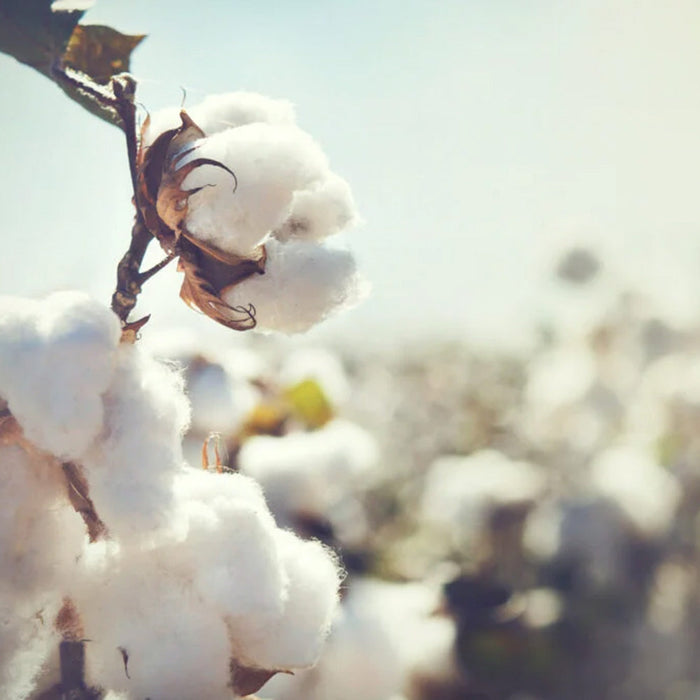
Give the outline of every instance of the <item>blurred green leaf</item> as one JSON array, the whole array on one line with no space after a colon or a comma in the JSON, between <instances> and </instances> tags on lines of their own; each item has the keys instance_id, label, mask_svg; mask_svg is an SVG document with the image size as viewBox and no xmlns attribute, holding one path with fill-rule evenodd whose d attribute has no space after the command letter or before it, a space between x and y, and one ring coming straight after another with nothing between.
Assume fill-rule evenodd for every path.
<instances>
[{"instance_id":1,"label":"blurred green leaf","mask_svg":"<svg viewBox=\"0 0 700 700\"><path fill-rule=\"evenodd\" d=\"M107 86L114 75L129 71L131 54L145 35L125 35L109 27L98 25L78 25L84 13L80 10L51 10L52 0L0 0L0 51L12 56L22 63L30 66L57 83L67 95L97 116L116 125L120 125L120 119L109 105L111 94Z\"/></svg>"},{"instance_id":2,"label":"blurred green leaf","mask_svg":"<svg viewBox=\"0 0 700 700\"><path fill-rule=\"evenodd\" d=\"M320 385L314 379L307 379L285 389L285 395L295 416L301 420L307 427L315 429L323 426L334 417L334 409Z\"/></svg>"}]
</instances>

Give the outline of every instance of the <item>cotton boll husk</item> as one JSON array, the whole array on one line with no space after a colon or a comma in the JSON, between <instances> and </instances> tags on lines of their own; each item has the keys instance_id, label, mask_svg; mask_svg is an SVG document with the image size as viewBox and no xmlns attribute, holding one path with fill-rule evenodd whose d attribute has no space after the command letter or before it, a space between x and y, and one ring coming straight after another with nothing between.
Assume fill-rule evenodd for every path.
<instances>
[{"instance_id":1,"label":"cotton boll husk","mask_svg":"<svg viewBox=\"0 0 700 700\"><path fill-rule=\"evenodd\" d=\"M184 394L182 377L173 369L150 358L131 345L122 345L119 350L118 365L113 381L104 396L105 427L99 442L82 461L90 486L90 493L98 513L115 537L138 537L142 531L162 526L167 519L173 502L172 483L175 472L183 465L181 438L189 420L189 406Z\"/></svg>"},{"instance_id":2,"label":"cotton boll husk","mask_svg":"<svg viewBox=\"0 0 700 700\"><path fill-rule=\"evenodd\" d=\"M251 277L236 285L223 290L222 299L231 306L246 306L252 303L256 310L257 329L263 331L280 331L286 333L299 333L307 330L334 312L353 306L363 299L368 292L368 285L358 274L354 257L349 252L313 243L301 241L279 242L271 239L266 243L267 257L265 273Z\"/></svg>"},{"instance_id":3,"label":"cotton boll husk","mask_svg":"<svg viewBox=\"0 0 700 700\"><path fill-rule=\"evenodd\" d=\"M286 100L274 99L255 93L241 91L207 96L203 101L185 110L206 135L212 135L226 129L256 122L264 122L274 124L295 124L295 115L293 105ZM157 137L166 130L177 128L181 123L179 108L172 107L156 111L150 115L150 121L143 135L143 146L150 146Z\"/></svg>"},{"instance_id":4,"label":"cotton boll husk","mask_svg":"<svg viewBox=\"0 0 700 700\"><path fill-rule=\"evenodd\" d=\"M230 645L226 626L217 611L205 604L190 582L175 575L162 559L150 552L131 550L107 551L102 561L98 556L87 566L72 595L80 612L87 638L86 673L88 682L119 692L127 692L132 698L161 697L171 700L218 700L228 696ZM128 654L128 679L120 647Z\"/></svg>"},{"instance_id":5,"label":"cotton boll husk","mask_svg":"<svg viewBox=\"0 0 700 700\"><path fill-rule=\"evenodd\" d=\"M330 172L325 180L315 182L307 189L296 191L293 195L290 212L286 220L272 234L280 240L284 241L294 238L305 240L321 240L342 230L358 222L359 218L349 186L346 181Z\"/></svg>"},{"instance_id":6,"label":"cotton boll husk","mask_svg":"<svg viewBox=\"0 0 700 700\"><path fill-rule=\"evenodd\" d=\"M631 446L611 447L599 455L591 467L591 478L593 486L603 495L613 500L619 505L626 515L643 533L654 536L663 534L670 526L681 496L680 488L677 481L671 474L656 463L647 451Z\"/></svg>"},{"instance_id":7,"label":"cotton boll husk","mask_svg":"<svg viewBox=\"0 0 700 700\"><path fill-rule=\"evenodd\" d=\"M212 159L224 165L235 173L236 180L224 169L210 165L203 165L193 170L182 182L183 191L203 188L189 196L185 222L189 233L196 238L236 255L249 256L266 238L271 231L281 225L291 212L292 199L295 192L310 187L327 176L328 165L324 154L310 136L296 127L258 123L227 130L195 142L195 149L178 163L179 168L191 161L200 158Z\"/></svg>"},{"instance_id":8,"label":"cotton boll husk","mask_svg":"<svg viewBox=\"0 0 700 700\"><path fill-rule=\"evenodd\" d=\"M338 591L342 578L335 557L319 543L314 541L303 541L289 531L277 530L276 537L283 566L288 580L284 597L284 607L282 614L273 619L255 621L255 629L248 626L241 653L259 667L275 669L302 668L311 665L317 660L326 637L338 602Z\"/></svg>"},{"instance_id":9,"label":"cotton boll husk","mask_svg":"<svg viewBox=\"0 0 700 700\"><path fill-rule=\"evenodd\" d=\"M113 375L116 348L120 335L119 320L109 309L78 292L59 292L38 301L9 297L0 297L0 395L7 400L10 409L22 427L27 438L38 447L64 459L78 459L101 430L103 417L101 395L107 387Z\"/></svg>"},{"instance_id":10,"label":"cotton boll husk","mask_svg":"<svg viewBox=\"0 0 700 700\"><path fill-rule=\"evenodd\" d=\"M293 432L281 437L257 436L246 441L239 452L239 463L241 470L261 483L274 512L286 520L296 512L311 513L330 518L340 503L360 488L360 484L376 465L378 457L377 445L372 436L364 429L348 421L335 419L319 430L308 432Z\"/></svg>"}]
</instances>

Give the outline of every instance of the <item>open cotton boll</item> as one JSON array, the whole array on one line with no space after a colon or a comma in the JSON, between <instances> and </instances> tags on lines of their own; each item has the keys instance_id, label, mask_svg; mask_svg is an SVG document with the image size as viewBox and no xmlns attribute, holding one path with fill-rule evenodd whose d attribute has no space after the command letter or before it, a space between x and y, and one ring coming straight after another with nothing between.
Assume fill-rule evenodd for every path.
<instances>
[{"instance_id":1,"label":"open cotton boll","mask_svg":"<svg viewBox=\"0 0 700 700\"><path fill-rule=\"evenodd\" d=\"M150 358L133 345L121 345L114 379L104 396L104 430L100 440L82 461L90 487L90 492L98 513L115 537L137 537L142 530L158 527L166 521L173 501L172 486L174 474L183 464L181 438L189 420L189 406L184 394L182 377L171 368Z\"/></svg>"},{"instance_id":2,"label":"open cotton boll","mask_svg":"<svg viewBox=\"0 0 700 700\"><path fill-rule=\"evenodd\" d=\"M314 183L307 189L299 190L294 193L288 218L272 233L277 238L284 241L293 238L305 240L320 240L336 233L345 228L358 222L359 218L349 186L346 181L330 172L326 179Z\"/></svg>"},{"instance_id":3,"label":"open cotton boll","mask_svg":"<svg viewBox=\"0 0 700 700\"><path fill-rule=\"evenodd\" d=\"M325 178L328 171L327 161L321 149L309 135L294 126L257 123L226 130L195 142L195 149L180 161L177 167L181 167L198 158L207 158L223 164L235 174L235 179L224 169L206 164L196 168L184 179L182 187L185 191L203 188L189 196L185 221L188 232L196 238L233 254L247 256L276 228L290 215L294 192L304 189Z\"/></svg>"},{"instance_id":4,"label":"open cotton boll","mask_svg":"<svg viewBox=\"0 0 700 700\"><path fill-rule=\"evenodd\" d=\"M109 309L78 292L62 292L53 294L40 301L9 297L0 297L0 396L5 399L28 439L38 447L64 459L76 459L86 450L102 428L102 395L113 376L115 351L120 337L119 320Z\"/></svg>"},{"instance_id":5,"label":"open cotton boll","mask_svg":"<svg viewBox=\"0 0 700 700\"><path fill-rule=\"evenodd\" d=\"M336 311L353 306L361 301L368 291L367 284L358 274L355 260L350 252L309 242L295 241L283 243L270 239L266 245L267 259L264 274L250 277L238 284L223 290L222 299L232 307L254 304L258 331L304 332Z\"/></svg>"},{"instance_id":6,"label":"open cotton boll","mask_svg":"<svg viewBox=\"0 0 700 700\"><path fill-rule=\"evenodd\" d=\"M344 403L350 395L350 385L342 362L336 353L322 347L305 347L293 351L285 356L283 364L280 370L280 380L284 385L289 386L311 379L318 383L327 397L336 405Z\"/></svg>"}]
</instances>

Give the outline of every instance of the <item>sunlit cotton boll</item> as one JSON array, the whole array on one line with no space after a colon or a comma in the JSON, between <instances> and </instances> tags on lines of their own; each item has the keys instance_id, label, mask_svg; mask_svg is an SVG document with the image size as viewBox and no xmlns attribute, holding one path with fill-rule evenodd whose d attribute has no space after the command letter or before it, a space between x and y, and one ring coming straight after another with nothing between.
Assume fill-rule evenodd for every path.
<instances>
[{"instance_id":1,"label":"sunlit cotton boll","mask_svg":"<svg viewBox=\"0 0 700 700\"><path fill-rule=\"evenodd\" d=\"M227 169L205 164L194 169L184 180L182 186L185 191L200 189L189 196L185 225L191 235L222 250L241 256L248 256L278 227L285 238L298 237L320 239L335 232L355 218L354 206L347 184L329 171L326 157L313 139L295 126L257 123L226 130L195 142L193 151L177 163L177 169L201 157L223 164Z\"/></svg>"},{"instance_id":2,"label":"sunlit cotton boll","mask_svg":"<svg viewBox=\"0 0 700 700\"><path fill-rule=\"evenodd\" d=\"M38 447L65 459L76 459L87 449L102 428L103 410L101 395L112 379L120 330L118 319L109 309L78 292L59 292L39 301L10 297L0 297L0 396L6 400L12 413L23 428L26 437Z\"/></svg>"},{"instance_id":3,"label":"sunlit cotton boll","mask_svg":"<svg viewBox=\"0 0 700 700\"><path fill-rule=\"evenodd\" d=\"M355 259L350 252L304 241L293 241L282 243L272 239L266 244L267 258L264 274L251 276L239 284L223 289L222 299L232 307L254 305L256 313L257 329L261 331L280 331L286 333L299 333L307 330L337 311L354 306L366 296L369 290L368 284L358 273Z\"/></svg>"}]
</instances>

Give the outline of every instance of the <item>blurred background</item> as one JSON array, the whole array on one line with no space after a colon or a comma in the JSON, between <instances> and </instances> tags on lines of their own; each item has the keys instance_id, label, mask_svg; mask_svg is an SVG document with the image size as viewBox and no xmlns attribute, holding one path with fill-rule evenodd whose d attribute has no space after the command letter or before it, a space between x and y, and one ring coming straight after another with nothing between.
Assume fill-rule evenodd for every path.
<instances>
[{"instance_id":1,"label":"blurred background","mask_svg":"<svg viewBox=\"0 0 700 700\"><path fill-rule=\"evenodd\" d=\"M271 681L259 695L279 700L628 699L700 699L700 198L700 5L690 0L446 1L214 2L100 0L82 20L149 35L132 59L144 113L214 93L243 89L293 101L300 125L321 143L335 171L350 182L365 223L344 235L374 289L368 301L299 338L235 334L188 310L178 299L179 275L169 268L148 284L138 307L152 316L141 341L156 353L182 363L194 407L186 449L196 463L204 441L224 455L227 464L260 480L279 521L336 549L348 570L342 609L320 665L308 674ZM3 250L0 260L0 294L37 295L58 288L84 288L107 302L113 290L116 264L128 245L132 212L123 136L70 101L46 79L3 55L0 59L0 203Z\"/></svg>"}]
</instances>

